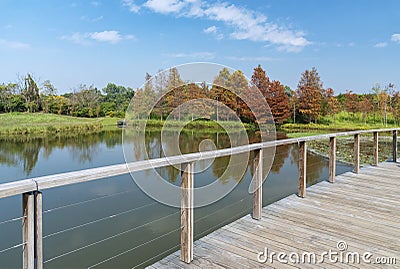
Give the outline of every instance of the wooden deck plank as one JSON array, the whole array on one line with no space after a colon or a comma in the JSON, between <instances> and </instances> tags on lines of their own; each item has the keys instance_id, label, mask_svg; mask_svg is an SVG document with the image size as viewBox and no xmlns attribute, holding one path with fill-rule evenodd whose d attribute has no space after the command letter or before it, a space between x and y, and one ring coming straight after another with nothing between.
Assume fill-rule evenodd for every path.
<instances>
[{"instance_id":1,"label":"wooden deck plank","mask_svg":"<svg viewBox=\"0 0 400 269\"><path fill-rule=\"evenodd\" d=\"M254 220L248 215L241 218L196 241L194 245L194 261L190 264L185 264L179 261L179 251L152 265L155 268L302 268L400 268L400 200L400 165L396 163L380 163L378 167L370 166L361 168L359 175L349 172L335 177L335 183L321 182L307 188L307 198L303 199L293 195L287 197L263 208L261 220ZM343 239L348 245L348 251L361 253L370 252L376 257L396 257L396 265L386 265L359 263L331 263L327 261L322 264L308 264L280 263L275 256L272 262L261 263L257 261L258 252L267 246L269 251L291 253L313 252L318 255L330 249L337 251L336 244Z\"/></svg>"}]
</instances>

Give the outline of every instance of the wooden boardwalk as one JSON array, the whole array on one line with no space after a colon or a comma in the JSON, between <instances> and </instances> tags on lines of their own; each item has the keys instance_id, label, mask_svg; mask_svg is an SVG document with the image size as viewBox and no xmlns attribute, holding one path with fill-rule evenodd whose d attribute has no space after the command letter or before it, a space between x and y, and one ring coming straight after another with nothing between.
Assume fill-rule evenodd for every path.
<instances>
[{"instance_id":1,"label":"wooden boardwalk","mask_svg":"<svg viewBox=\"0 0 400 269\"><path fill-rule=\"evenodd\" d=\"M180 250L147 268L307 268L400 268L400 163L386 162L375 166L361 168L359 175L351 172L336 176L336 183L322 182L307 188L307 198L300 198L296 195L289 196L262 209L262 220L254 220L248 215L194 242L194 259L192 263L187 264L180 261ZM323 253L330 250L343 254L343 262L335 261L335 257L339 258L342 255L334 256L332 262L326 255L323 263L314 262L298 263L293 263L297 258L292 252L297 253L301 262L301 256L305 253L315 253L318 261ZM289 263L278 262L276 255L265 263L258 262L258 254L268 247L268 252L283 252L292 257L291 262L288 256L281 258ZM376 264L376 258L384 257L393 264ZM354 262L349 252L360 254L360 262ZM339 252L337 242L341 242L340 248L347 245L346 250ZM372 256L366 254L365 258L372 263L366 263L362 259L365 252L370 252Z\"/></svg>"}]
</instances>

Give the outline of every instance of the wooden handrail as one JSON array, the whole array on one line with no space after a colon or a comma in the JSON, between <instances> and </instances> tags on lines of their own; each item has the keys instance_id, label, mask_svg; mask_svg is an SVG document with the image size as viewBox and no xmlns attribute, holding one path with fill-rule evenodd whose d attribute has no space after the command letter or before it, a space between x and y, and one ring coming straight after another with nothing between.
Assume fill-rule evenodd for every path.
<instances>
[{"instance_id":1,"label":"wooden handrail","mask_svg":"<svg viewBox=\"0 0 400 269\"><path fill-rule=\"evenodd\" d=\"M0 184L0 198L12 196L32 191L39 191L51 188L64 186L72 184L81 183L134 172L180 164L202 160L210 159L238 154L261 149L284 145L323 139L329 139L333 137L348 136L367 133L392 132L396 132L397 139L397 132L400 128L392 128L390 129L364 130L357 131L343 132L296 138L277 140L261 143L257 143L231 148L173 156L133 162L125 164L120 164L82 170L33 178Z\"/></svg>"},{"instance_id":2,"label":"wooden handrail","mask_svg":"<svg viewBox=\"0 0 400 269\"><path fill-rule=\"evenodd\" d=\"M193 259L193 237L194 221L193 210L194 162L253 151L255 157L253 161L256 187L253 197L253 219L261 219L263 171L262 167L263 149L278 146L299 143L299 197L306 197L306 181L307 142L322 139L329 139L330 143L329 168L329 182L334 182L336 167L336 137L345 136L354 136L354 172L358 174L360 159L360 134L373 133L374 141L374 165L378 165L378 132L393 132L393 161L397 162L397 136L399 128L391 129L367 130L344 132L264 142L224 149L173 156L100 167L27 179L8 183L0 184L0 198L22 194L22 211L23 217L22 221L23 253L23 269L43 269L42 218L42 190L95 180L135 172L178 164L182 166L181 185L181 260L189 264Z\"/></svg>"}]
</instances>

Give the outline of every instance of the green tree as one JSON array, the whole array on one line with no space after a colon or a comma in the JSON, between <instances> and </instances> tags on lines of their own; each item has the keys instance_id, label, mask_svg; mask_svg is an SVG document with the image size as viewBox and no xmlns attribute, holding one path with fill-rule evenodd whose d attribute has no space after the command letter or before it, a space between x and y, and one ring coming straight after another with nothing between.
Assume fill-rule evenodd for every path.
<instances>
[{"instance_id":1,"label":"green tree","mask_svg":"<svg viewBox=\"0 0 400 269\"><path fill-rule=\"evenodd\" d=\"M16 90L17 86L18 85L14 83L10 83L8 84L1 84L0 87L0 112L9 112L13 111L12 108L12 100L14 97Z\"/></svg>"},{"instance_id":2,"label":"green tree","mask_svg":"<svg viewBox=\"0 0 400 269\"><path fill-rule=\"evenodd\" d=\"M40 108L40 102L39 89L35 81L32 77L31 74L28 73L26 77L22 79L20 79L20 84L22 95L25 99L25 104L27 113L28 112L35 112L39 110Z\"/></svg>"},{"instance_id":3,"label":"green tree","mask_svg":"<svg viewBox=\"0 0 400 269\"><path fill-rule=\"evenodd\" d=\"M57 90L54 85L49 81L51 80L46 80L42 85L41 89L40 98L42 104L42 108L45 113L49 113L49 109L50 103L53 99L52 97L53 97L57 94Z\"/></svg>"},{"instance_id":4,"label":"green tree","mask_svg":"<svg viewBox=\"0 0 400 269\"><path fill-rule=\"evenodd\" d=\"M126 110L130 102L134 95L133 89L129 87L119 86L113 83L108 83L106 87L101 90L106 95L101 99L100 115L114 116L123 117Z\"/></svg>"}]
</instances>

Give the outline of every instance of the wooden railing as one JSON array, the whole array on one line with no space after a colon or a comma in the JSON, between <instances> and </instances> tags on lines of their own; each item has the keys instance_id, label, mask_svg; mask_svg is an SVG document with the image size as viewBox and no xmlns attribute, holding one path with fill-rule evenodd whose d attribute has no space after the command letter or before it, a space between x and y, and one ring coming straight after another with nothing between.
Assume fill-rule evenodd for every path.
<instances>
[{"instance_id":1,"label":"wooden railing","mask_svg":"<svg viewBox=\"0 0 400 269\"><path fill-rule=\"evenodd\" d=\"M255 171L254 179L259 187L253 194L253 209L252 218L261 219L262 201L262 183L263 179L262 170L263 149L283 145L298 143L299 147L299 186L298 197L306 197L306 174L307 152L307 141L330 139L329 172L329 181L334 183L336 163L336 138L342 136L354 136L354 173L358 173L360 164L360 135L369 133L373 133L374 143L374 165L378 165L378 137L380 132L393 132L393 160L397 161L397 136L399 128L386 129L355 131L328 134L272 141L219 150L139 161L126 164L114 165L46 176L0 184L0 198L22 195L22 207L23 269L43 269L42 220L42 190L78 183L81 183L134 172L180 164L182 165L181 190L181 260L189 264L193 259L193 224L194 220L193 209L193 196L194 176L193 169L195 161L204 160L254 151L254 167L258 167Z\"/></svg>"}]
</instances>

